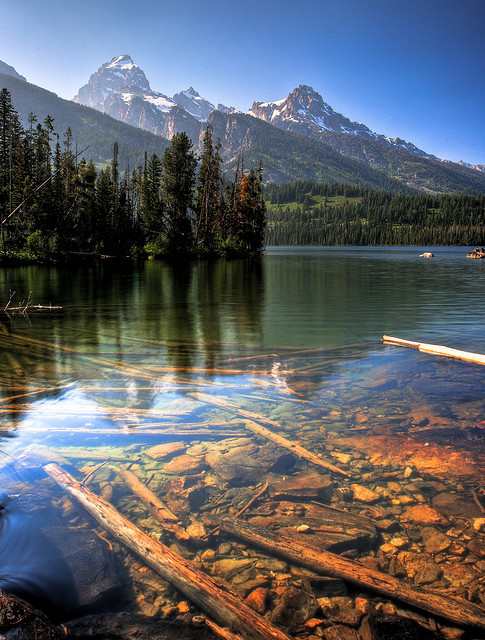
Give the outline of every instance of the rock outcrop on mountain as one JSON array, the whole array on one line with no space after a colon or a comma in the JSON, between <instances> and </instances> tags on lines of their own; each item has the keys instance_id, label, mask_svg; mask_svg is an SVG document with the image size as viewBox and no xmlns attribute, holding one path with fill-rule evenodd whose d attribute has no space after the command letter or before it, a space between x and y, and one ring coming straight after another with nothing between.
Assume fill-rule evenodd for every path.
<instances>
[{"instance_id":1,"label":"rock outcrop on mountain","mask_svg":"<svg viewBox=\"0 0 485 640\"><path fill-rule=\"evenodd\" d=\"M213 104L199 95L192 87L176 94L172 98L162 93L152 90L144 72L128 55L119 55L104 64L90 78L89 82L80 89L73 101L98 110L124 122L169 139L177 132L184 131L194 142L198 142L201 134L201 123L205 123L208 117L216 108ZM234 109L218 105L225 113L232 113Z\"/></svg>"},{"instance_id":2,"label":"rock outcrop on mountain","mask_svg":"<svg viewBox=\"0 0 485 640\"><path fill-rule=\"evenodd\" d=\"M79 90L73 101L96 109L128 124L151 132L169 139L179 130L185 130L189 136L199 137L199 124L197 119L185 110L175 101L163 94L152 90L144 72L133 61L129 55L122 55L113 58L102 66L90 78L89 82Z\"/></svg>"},{"instance_id":3,"label":"rock outcrop on mountain","mask_svg":"<svg viewBox=\"0 0 485 640\"><path fill-rule=\"evenodd\" d=\"M9 74L0 72L0 86L8 89L24 126L28 125L29 113L34 112L41 122L48 114L54 118L56 130L62 133L69 126L79 147L89 146L89 156L103 165L110 162L114 141L119 143L120 164L129 161L130 168L142 163L145 152L161 154L175 133L185 131L194 144L196 152L200 152L207 123L213 127L215 141L220 137L225 169L231 172L237 164L240 154L244 153L244 168L249 169L263 162L265 180L279 182L297 179L328 182L347 182L392 192L459 193L475 194L485 192L485 174L483 167L438 160L413 146L397 139L390 140L373 132L362 123L355 123L334 111L311 87L299 86L284 100L273 103L255 103L250 113L244 114L221 104L215 105L199 95L192 87L171 97L152 90L144 73L128 55L114 57L103 65L79 91L74 103L28 83L7 64Z\"/></svg>"},{"instance_id":4,"label":"rock outcrop on mountain","mask_svg":"<svg viewBox=\"0 0 485 640\"><path fill-rule=\"evenodd\" d=\"M191 115L201 122L205 122L209 116L216 108L213 104L203 98L190 86L188 90L174 94L173 100Z\"/></svg>"},{"instance_id":5,"label":"rock outcrop on mountain","mask_svg":"<svg viewBox=\"0 0 485 640\"><path fill-rule=\"evenodd\" d=\"M317 139L324 139L324 134L328 132L348 134L370 140L374 140L384 145L400 150L404 150L423 157L435 158L410 143L398 138L389 138L383 135L375 133L362 123L353 122L341 114L334 111L313 88L307 85L301 85L296 88L284 99L274 102L254 102L251 109L248 113L266 121L279 128L304 134Z\"/></svg>"},{"instance_id":6,"label":"rock outcrop on mountain","mask_svg":"<svg viewBox=\"0 0 485 640\"><path fill-rule=\"evenodd\" d=\"M18 79L26 82L26 78L18 73L15 69L15 68L9 65L2 61L0 61L0 74L2 74L10 76Z\"/></svg>"}]
</instances>

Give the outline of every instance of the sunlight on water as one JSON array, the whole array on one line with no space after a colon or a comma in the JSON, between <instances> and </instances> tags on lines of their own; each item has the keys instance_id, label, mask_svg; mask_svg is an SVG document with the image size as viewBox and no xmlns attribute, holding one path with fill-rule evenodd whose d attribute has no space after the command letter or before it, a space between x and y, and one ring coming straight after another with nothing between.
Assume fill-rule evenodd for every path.
<instances>
[{"instance_id":1,"label":"sunlight on water","mask_svg":"<svg viewBox=\"0 0 485 640\"><path fill-rule=\"evenodd\" d=\"M3 289L15 281L16 290L31 290L37 302L52 301L64 308L53 315L3 316L0 334L0 427L4 454L2 486L7 495L23 495L22 504L14 499L1 511L3 553L0 557L0 586L51 604L61 588L69 594L72 563L67 570L52 531L46 536L38 530L43 512L71 532L93 526L42 473L43 456L57 460L96 494L105 496L131 520L167 544L183 544L209 572L217 572L217 543L208 536L225 514L236 514L263 488L309 472L313 465L266 441L261 426L345 471L355 481L391 492L383 478L408 468L447 483L447 492L461 486L465 501L483 480L485 449L482 443L484 370L480 366L422 354L415 350L383 345L380 341L383 333L485 353L482 326L484 314L480 266L460 259L465 250L440 249L434 262L418 260L419 248L368 250L270 250L255 269L243 262L190 265L180 271L156 261L118 273L115 268L101 265L70 270L35 267L3 270ZM134 588L122 603L127 610L137 606L137 596L162 611L176 596L157 578L143 584L136 564L122 549L116 549L124 591ZM122 478L128 468L177 516L169 525L155 518ZM386 513L389 518L406 503L400 493ZM263 502L252 515L269 519L270 507ZM68 595L59 608L72 611L79 605ZM333 504L349 493L340 480ZM95 610L103 599L92 597L85 610ZM260 561L263 573L275 566L275 560ZM445 491L429 485L427 497ZM239 574L249 581L255 576L248 570Z\"/></svg>"}]
</instances>

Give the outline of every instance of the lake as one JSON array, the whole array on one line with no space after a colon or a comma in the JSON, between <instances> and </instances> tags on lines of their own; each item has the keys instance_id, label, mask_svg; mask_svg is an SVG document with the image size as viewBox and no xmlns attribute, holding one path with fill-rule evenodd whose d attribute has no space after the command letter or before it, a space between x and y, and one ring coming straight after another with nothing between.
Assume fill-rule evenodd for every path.
<instances>
[{"instance_id":1,"label":"lake","mask_svg":"<svg viewBox=\"0 0 485 640\"><path fill-rule=\"evenodd\" d=\"M251 546L219 539L213 531L224 515L237 515L278 529L278 519L302 517L311 500L375 521L394 521L396 529L377 527L381 539L364 545L345 539L355 557L377 558L379 545L401 536L403 549L439 564L435 578L421 582L481 602L481 550L466 547L476 534L472 523L480 514L485 454L483 443L485 367L382 343L383 334L485 354L485 261L466 259L467 247L268 248L260 261L200 262L177 267L153 260L137 264L105 261L73 267L29 266L3 268L0 273L2 308L12 296L12 307L31 296L33 304L61 306L55 311L2 312L0 330L0 420L3 502L3 551L0 555L0 585L53 611L60 618L117 608L154 617L183 615L179 594L78 509L42 470L45 458L54 459L95 494L103 496L132 522L194 562L197 567L230 583L236 590L258 578L268 592L299 578L293 569L258 552L251 563L240 560L254 557ZM116 567L80 594L74 548L103 544L99 553ZM441 533L453 540L433 560L418 530L437 523L408 519L407 510L420 505L439 510ZM128 484L127 469L161 500L174 518L161 523ZM338 469L335 473L275 445L260 426L318 456ZM306 500L303 490L316 470L332 483ZM361 500L350 486L366 487L375 497ZM458 577L445 568L461 562L467 571ZM303 478L290 497L279 488ZM418 257L425 250L434 252L432 260Z\"/></svg>"}]
</instances>

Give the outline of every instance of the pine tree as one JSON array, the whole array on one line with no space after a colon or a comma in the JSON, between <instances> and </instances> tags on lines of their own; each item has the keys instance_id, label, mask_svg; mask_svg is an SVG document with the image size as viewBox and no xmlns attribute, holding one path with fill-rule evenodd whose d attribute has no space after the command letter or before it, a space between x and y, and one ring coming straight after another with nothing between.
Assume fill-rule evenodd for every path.
<instances>
[{"instance_id":1,"label":"pine tree","mask_svg":"<svg viewBox=\"0 0 485 640\"><path fill-rule=\"evenodd\" d=\"M161 197L162 163L159 157L154 153L147 163L146 161L139 189L139 216L143 231L145 241L154 243L164 230L163 211L163 205Z\"/></svg>"},{"instance_id":2,"label":"pine tree","mask_svg":"<svg viewBox=\"0 0 485 640\"><path fill-rule=\"evenodd\" d=\"M198 175L195 239L197 251L212 254L216 249L216 244L223 239L224 231L224 217L223 184L221 170L222 160L220 154L220 141L214 148L212 127L208 124L203 141L203 150L201 158L201 164Z\"/></svg>"},{"instance_id":3,"label":"pine tree","mask_svg":"<svg viewBox=\"0 0 485 640\"><path fill-rule=\"evenodd\" d=\"M170 145L165 151L162 162L163 171L162 182L162 191L166 207L167 227L167 253L173 257L186 254L192 250L193 246L191 215L194 208L194 190L196 179L195 172L197 161L192 150L192 144L185 132L174 134Z\"/></svg>"}]
</instances>

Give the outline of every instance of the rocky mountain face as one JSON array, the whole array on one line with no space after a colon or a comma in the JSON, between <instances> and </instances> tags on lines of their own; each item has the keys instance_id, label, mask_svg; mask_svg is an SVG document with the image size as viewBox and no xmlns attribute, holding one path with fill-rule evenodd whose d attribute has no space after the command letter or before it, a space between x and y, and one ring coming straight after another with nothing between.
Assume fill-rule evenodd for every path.
<instances>
[{"instance_id":1,"label":"rocky mountain face","mask_svg":"<svg viewBox=\"0 0 485 640\"><path fill-rule=\"evenodd\" d=\"M80 89L72 101L93 108L108 114L116 119L169 139L177 132L184 131L194 142L198 142L201 135L201 123L205 123L208 117L216 108L213 104L199 95L192 87L171 97L152 90L144 72L128 55L120 55L103 64L90 78L89 82ZM234 110L223 105L217 106L225 112L230 113Z\"/></svg>"},{"instance_id":2,"label":"rocky mountain face","mask_svg":"<svg viewBox=\"0 0 485 640\"><path fill-rule=\"evenodd\" d=\"M26 78L18 73L15 69L15 68L9 65L2 61L0 61L0 74L2 74L10 76L18 79L26 82Z\"/></svg>"},{"instance_id":3,"label":"rocky mountain face","mask_svg":"<svg viewBox=\"0 0 485 640\"><path fill-rule=\"evenodd\" d=\"M262 119L279 128L304 134L320 140L325 139L326 132L348 134L370 140L374 140L384 145L400 150L404 150L423 157L434 158L414 145L399 138L392 139L380 134L375 133L362 123L353 122L341 114L334 111L313 88L306 85L300 85L291 92L287 98L274 102L254 102L251 109L248 113Z\"/></svg>"},{"instance_id":4,"label":"rocky mountain face","mask_svg":"<svg viewBox=\"0 0 485 640\"><path fill-rule=\"evenodd\" d=\"M70 127L79 146L89 145L89 155L97 162L104 164L110 161L114 140L119 143L120 162L136 166L143 160L144 152L161 154L175 133L185 131L199 152L207 123L214 128L214 139L221 139L225 170L232 171L243 151L245 168L257 167L261 159L264 167L264 179L279 182L298 179L329 182L348 182L393 192L460 193L485 193L485 167L441 161L399 140L390 140L373 132L363 124L355 123L337 113L310 87L298 87L284 100L273 103L256 103L247 115L219 104L217 108L198 94L192 87L172 97L153 91L143 71L127 56L117 56L101 67L79 91L75 104L27 82L6 64L8 73L0 73L0 88L5 87L11 92L13 103L23 123L27 125L29 113L34 112L42 121L48 114L54 118L56 129L60 134Z\"/></svg>"},{"instance_id":5,"label":"rocky mountain face","mask_svg":"<svg viewBox=\"0 0 485 640\"><path fill-rule=\"evenodd\" d=\"M475 170L480 172L485 173L485 165L481 165L479 164L475 165L462 161L458 161L460 162L456 163L467 168Z\"/></svg>"}]
</instances>

